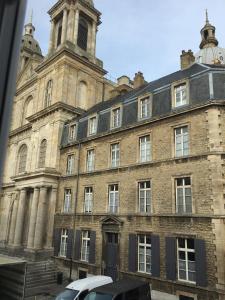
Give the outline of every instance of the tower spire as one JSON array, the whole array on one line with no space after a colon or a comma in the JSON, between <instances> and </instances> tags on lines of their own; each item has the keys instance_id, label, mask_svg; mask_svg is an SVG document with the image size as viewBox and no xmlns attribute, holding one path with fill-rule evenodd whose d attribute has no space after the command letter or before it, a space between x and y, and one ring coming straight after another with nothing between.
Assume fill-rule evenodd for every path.
<instances>
[{"instance_id":1,"label":"tower spire","mask_svg":"<svg viewBox=\"0 0 225 300\"><path fill-rule=\"evenodd\" d=\"M209 22L208 14L208 10L206 8L206 23L202 29L201 30L201 34L202 40L200 44L200 49L206 48L215 47L218 45L218 42L215 35L215 26L211 25Z\"/></svg>"},{"instance_id":2,"label":"tower spire","mask_svg":"<svg viewBox=\"0 0 225 300\"><path fill-rule=\"evenodd\" d=\"M31 9L30 18L29 23L32 24L33 24L33 9Z\"/></svg>"},{"instance_id":3,"label":"tower spire","mask_svg":"<svg viewBox=\"0 0 225 300\"><path fill-rule=\"evenodd\" d=\"M206 24L208 25L209 24L208 11L206 8Z\"/></svg>"}]
</instances>

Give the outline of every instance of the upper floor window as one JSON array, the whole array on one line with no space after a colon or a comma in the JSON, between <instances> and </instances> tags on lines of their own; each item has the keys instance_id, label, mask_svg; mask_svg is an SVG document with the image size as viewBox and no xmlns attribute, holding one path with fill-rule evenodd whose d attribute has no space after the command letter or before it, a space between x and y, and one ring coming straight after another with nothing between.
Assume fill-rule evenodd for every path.
<instances>
[{"instance_id":1,"label":"upper floor window","mask_svg":"<svg viewBox=\"0 0 225 300\"><path fill-rule=\"evenodd\" d=\"M95 115L93 118L92 116L89 120L88 125L88 133L89 135L93 135L96 134L97 130L97 118Z\"/></svg>"},{"instance_id":2,"label":"upper floor window","mask_svg":"<svg viewBox=\"0 0 225 300\"><path fill-rule=\"evenodd\" d=\"M18 155L18 173L22 173L26 171L27 157L28 149L26 145L24 144L20 147Z\"/></svg>"},{"instance_id":3,"label":"upper floor window","mask_svg":"<svg viewBox=\"0 0 225 300\"><path fill-rule=\"evenodd\" d=\"M188 104L187 86L187 84L185 83L183 84L181 84L177 86L176 85L174 89L175 101L175 105L173 106L177 107L182 106L186 104Z\"/></svg>"},{"instance_id":4,"label":"upper floor window","mask_svg":"<svg viewBox=\"0 0 225 300\"><path fill-rule=\"evenodd\" d=\"M60 248L59 256L64 257L66 257L67 251L68 235L68 230L66 229L62 229L61 235Z\"/></svg>"},{"instance_id":5,"label":"upper floor window","mask_svg":"<svg viewBox=\"0 0 225 300\"><path fill-rule=\"evenodd\" d=\"M150 213L151 211L151 182L149 181L142 181L144 182L139 182L139 209L141 213Z\"/></svg>"},{"instance_id":6,"label":"upper floor window","mask_svg":"<svg viewBox=\"0 0 225 300\"><path fill-rule=\"evenodd\" d=\"M53 82L52 80L49 80L46 87L45 94L45 107L47 107L51 105L52 98L52 94Z\"/></svg>"},{"instance_id":7,"label":"upper floor window","mask_svg":"<svg viewBox=\"0 0 225 300\"><path fill-rule=\"evenodd\" d=\"M150 139L150 135L145 136L139 138L140 155L140 162L147 162L151 160L151 150Z\"/></svg>"},{"instance_id":8,"label":"upper floor window","mask_svg":"<svg viewBox=\"0 0 225 300\"><path fill-rule=\"evenodd\" d=\"M139 107L139 118L141 119L145 119L150 117L151 115L151 100L149 96L141 99L140 98Z\"/></svg>"},{"instance_id":9,"label":"upper floor window","mask_svg":"<svg viewBox=\"0 0 225 300\"><path fill-rule=\"evenodd\" d=\"M178 256L177 260L178 270L178 280L194 283L196 282L196 261L195 254L194 239L178 238L177 241L177 252Z\"/></svg>"},{"instance_id":10,"label":"upper floor window","mask_svg":"<svg viewBox=\"0 0 225 300\"><path fill-rule=\"evenodd\" d=\"M111 126L112 128L116 128L121 126L121 109L119 108L114 109L112 111L111 122Z\"/></svg>"},{"instance_id":11,"label":"upper floor window","mask_svg":"<svg viewBox=\"0 0 225 300\"><path fill-rule=\"evenodd\" d=\"M151 264L152 266L151 257L152 256L151 249L151 237L150 235L146 235L140 234L142 235L138 235L138 271L141 272L151 274Z\"/></svg>"},{"instance_id":12,"label":"upper floor window","mask_svg":"<svg viewBox=\"0 0 225 300\"><path fill-rule=\"evenodd\" d=\"M68 155L67 158L67 165L66 174L68 175L72 175L74 172L75 156L74 154L70 154L72 155Z\"/></svg>"},{"instance_id":13,"label":"upper floor window","mask_svg":"<svg viewBox=\"0 0 225 300\"><path fill-rule=\"evenodd\" d=\"M57 47L61 44L62 40L61 42L62 38L62 17L58 22L57 28L58 26L57 32L57 36L56 45Z\"/></svg>"},{"instance_id":14,"label":"upper floor window","mask_svg":"<svg viewBox=\"0 0 225 300\"><path fill-rule=\"evenodd\" d=\"M39 162L38 167L40 168L44 168L45 166L46 155L47 147L47 140L46 139L42 140L42 141L40 145L39 158Z\"/></svg>"},{"instance_id":15,"label":"upper floor window","mask_svg":"<svg viewBox=\"0 0 225 300\"><path fill-rule=\"evenodd\" d=\"M87 161L86 168L87 172L95 171L94 170L94 166L95 154L94 149L91 149L87 151Z\"/></svg>"},{"instance_id":16,"label":"upper floor window","mask_svg":"<svg viewBox=\"0 0 225 300\"><path fill-rule=\"evenodd\" d=\"M77 45L82 49L86 51L87 50L88 36L88 25L86 21L82 18L80 18L78 28L78 34Z\"/></svg>"},{"instance_id":17,"label":"upper floor window","mask_svg":"<svg viewBox=\"0 0 225 300\"><path fill-rule=\"evenodd\" d=\"M69 126L69 140L71 140L71 141L76 139L76 131L77 127L76 124L73 124Z\"/></svg>"},{"instance_id":18,"label":"upper floor window","mask_svg":"<svg viewBox=\"0 0 225 300\"><path fill-rule=\"evenodd\" d=\"M192 213L192 200L191 183L191 179L190 177L186 177L184 178L177 178L175 184L176 182L176 212L179 213Z\"/></svg>"},{"instance_id":19,"label":"upper floor window","mask_svg":"<svg viewBox=\"0 0 225 300\"><path fill-rule=\"evenodd\" d=\"M33 97L31 96L29 96L25 102L24 107L23 116L22 125L26 124L27 122L28 124L27 118L33 114Z\"/></svg>"},{"instance_id":20,"label":"upper floor window","mask_svg":"<svg viewBox=\"0 0 225 300\"><path fill-rule=\"evenodd\" d=\"M90 231L84 230L86 231L82 231L82 235L81 248L81 260L84 261L88 262L89 261L90 245Z\"/></svg>"},{"instance_id":21,"label":"upper floor window","mask_svg":"<svg viewBox=\"0 0 225 300\"><path fill-rule=\"evenodd\" d=\"M189 139L188 126L184 126L184 127L175 128L175 156L177 157L184 156L189 154Z\"/></svg>"},{"instance_id":22,"label":"upper floor window","mask_svg":"<svg viewBox=\"0 0 225 300\"><path fill-rule=\"evenodd\" d=\"M111 167L118 167L120 163L120 144L118 143L114 143L116 144L112 144L111 147Z\"/></svg>"},{"instance_id":23,"label":"upper floor window","mask_svg":"<svg viewBox=\"0 0 225 300\"><path fill-rule=\"evenodd\" d=\"M71 207L71 189L65 189L64 194L64 200L63 211L64 213L68 213L70 211Z\"/></svg>"},{"instance_id":24,"label":"upper floor window","mask_svg":"<svg viewBox=\"0 0 225 300\"><path fill-rule=\"evenodd\" d=\"M109 212L112 213L116 213L118 212L119 204L119 195L118 184L112 184L114 185L109 185Z\"/></svg>"},{"instance_id":25,"label":"upper floor window","mask_svg":"<svg viewBox=\"0 0 225 300\"><path fill-rule=\"evenodd\" d=\"M84 204L84 212L86 213L90 213L92 212L93 200L93 188L91 187L85 187L85 193L84 197L85 195Z\"/></svg>"}]
</instances>

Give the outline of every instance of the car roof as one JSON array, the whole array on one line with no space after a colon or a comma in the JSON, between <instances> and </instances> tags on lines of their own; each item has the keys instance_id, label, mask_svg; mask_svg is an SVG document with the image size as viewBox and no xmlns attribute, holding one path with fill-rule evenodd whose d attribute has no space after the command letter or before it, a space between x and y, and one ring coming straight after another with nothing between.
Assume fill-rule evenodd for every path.
<instances>
[{"instance_id":1,"label":"car roof","mask_svg":"<svg viewBox=\"0 0 225 300\"><path fill-rule=\"evenodd\" d=\"M112 280L111 277L107 276L103 276L99 275L100 276L93 276L78 280L74 281L67 286L65 287L68 289L77 290L81 291L85 289L91 289L95 287L97 283L106 284L113 281Z\"/></svg>"},{"instance_id":2,"label":"car roof","mask_svg":"<svg viewBox=\"0 0 225 300\"><path fill-rule=\"evenodd\" d=\"M117 295L121 293L122 292L126 292L133 289L144 286L145 285L149 283L143 281L130 279L123 279L116 282L107 284L96 288L92 290L93 292L106 293L112 295Z\"/></svg>"}]
</instances>

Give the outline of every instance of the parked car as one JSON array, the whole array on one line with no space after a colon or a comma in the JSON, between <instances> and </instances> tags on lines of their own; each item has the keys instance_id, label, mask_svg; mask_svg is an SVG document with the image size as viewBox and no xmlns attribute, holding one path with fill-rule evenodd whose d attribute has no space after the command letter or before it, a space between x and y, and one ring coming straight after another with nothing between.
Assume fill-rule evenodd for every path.
<instances>
[{"instance_id":1,"label":"parked car","mask_svg":"<svg viewBox=\"0 0 225 300\"><path fill-rule=\"evenodd\" d=\"M59 294L56 298L56 300L83 300L88 293L93 289L102 285L106 285L107 284L112 283L112 278L107 276L94 276L90 277L74 281L67 286L66 287L64 291Z\"/></svg>"},{"instance_id":2,"label":"parked car","mask_svg":"<svg viewBox=\"0 0 225 300\"><path fill-rule=\"evenodd\" d=\"M125 280L116 281L118 282L108 284L94 289L86 296L84 300L151 300L151 295L149 283L137 280L123 279Z\"/></svg>"}]
</instances>

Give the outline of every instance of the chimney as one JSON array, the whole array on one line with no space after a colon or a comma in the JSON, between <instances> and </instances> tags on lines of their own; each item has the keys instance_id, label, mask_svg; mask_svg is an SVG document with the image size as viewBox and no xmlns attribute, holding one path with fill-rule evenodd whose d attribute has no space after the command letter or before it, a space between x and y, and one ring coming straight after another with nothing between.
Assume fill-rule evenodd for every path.
<instances>
[{"instance_id":1,"label":"chimney","mask_svg":"<svg viewBox=\"0 0 225 300\"><path fill-rule=\"evenodd\" d=\"M138 88L145 84L146 82L145 80L142 72L138 72L137 74L136 72L133 83L134 89L137 88Z\"/></svg>"},{"instance_id":2,"label":"chimney","mask_svg":"<svg viewBox=\"0 0 225 300\"><path fill-rule=\"evenodd\" d=\"M182 50L182 55L181 53L180 58L181 68L182 70L187 68L191 66L195 61L195 58L193 53L192 50L188 50L187 52L184 50Z\"/></svg>"}]
</instances>

